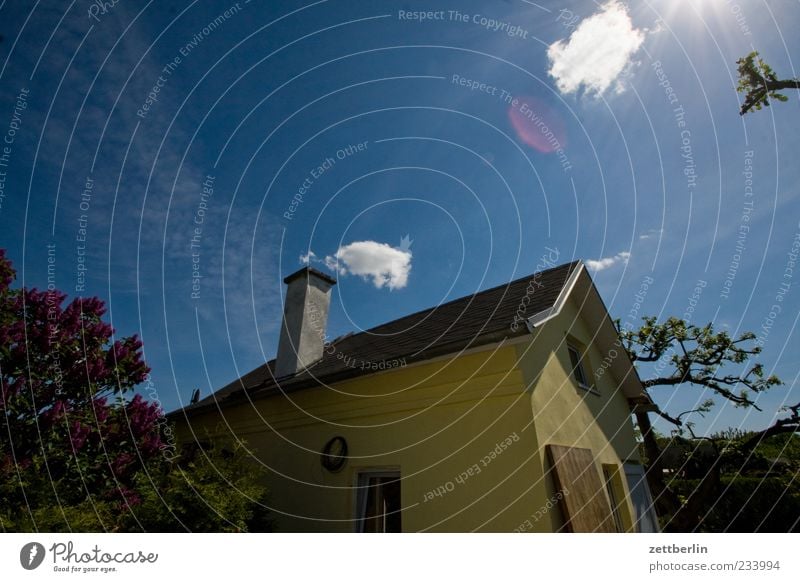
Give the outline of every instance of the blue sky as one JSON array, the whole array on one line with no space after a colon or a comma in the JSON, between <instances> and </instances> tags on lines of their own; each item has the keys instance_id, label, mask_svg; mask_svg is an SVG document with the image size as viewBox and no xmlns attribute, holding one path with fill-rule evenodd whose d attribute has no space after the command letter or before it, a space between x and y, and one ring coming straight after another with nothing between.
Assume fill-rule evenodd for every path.
<instances>
[{"instance_id":1,"label":"blue sky","mask_svg":"<svg viewBox=\"0 0 800 582\"><path fill-rule=\"evenodd\" d=\"M0 199L0 244L15 262L20 285L47 285L47 244L56 245L57 285L72 295L100 295L119 334L141 334L159 398L168 410L185 401L196 386L205 394L274 356L280 322L282 277L301 267L301 254L319 268L339 270L328 329L331 336L364 328L531 273L548 246L563 260L585 259L613 316L624 318L630 313L684 316L734 332L761 332L762 363L788 383L759 398L763 413L719 405L707 419L696 419L701 430L768 425L781 405L797 402L799 288L786 269L800 225L796 153L800 147L798 99L741 118L735 85L736 59L757 48L782 78L797 76L792 57L800 55L800 40L784 26L800 17L798 6L705 0L637 2L356 2L166 2L101 4L82 2L0 3L0 132L11 140ZM706 396L685 387L678 395L656 388L655 399L673 413L688 409ZM203 276L193 298L192 279Z\"/></svg>"}]
</instances>

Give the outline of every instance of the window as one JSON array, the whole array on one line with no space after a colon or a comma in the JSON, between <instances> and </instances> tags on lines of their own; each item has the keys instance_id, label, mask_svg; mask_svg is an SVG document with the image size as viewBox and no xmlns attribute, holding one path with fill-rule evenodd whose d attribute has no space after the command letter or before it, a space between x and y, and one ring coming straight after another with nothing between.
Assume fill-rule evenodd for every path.
<instances>
[{"instance_id":1,"label":"window","mask_svg":"<svg viewBox=\"0 0 800 582\"><path fill-rule=\"evenodd\" d=\"M357 505L357 531L368 533L372 532L393 533L401 533L401 480L399 471L366 471L358 474Z\"/></svg>"},{"instance_id":2,"label":"window","mask_svg":"<svg viewBox=\"0 0 800 582\"><path fill-rule=\"evenodd\" d=\"M617 532L624 532L624 530L620 514L620 500L615 489L615 478L617 474L617 467L613 465L603 465L603 472L605 483L609 498L614 525Z\"/></svg>"},{"instance_id":3,"label":"window","mask_svg":"<svg viewBox=\"0 0 800 582\"><path fill-rule=\"evenodd\" d=\"M573 377L580 387L587 390L592 390L592 387L588 381L587 375L584 368L581 353L575 346L567 344L570 359L570 363L572 367L572 373Z\"/></svg>"},{"instance_id":4,"label":"window","mask_svg":"<svg viewBox=\"0 0 800 582\"><path fill-rule=\"evenodd\" d=\"M658 532L658 523L648 485L646 479L644 470L641 465L626 462L623 466L634 511L634 523L635 531L645 533Z\"/></svg>"}]
</instances>

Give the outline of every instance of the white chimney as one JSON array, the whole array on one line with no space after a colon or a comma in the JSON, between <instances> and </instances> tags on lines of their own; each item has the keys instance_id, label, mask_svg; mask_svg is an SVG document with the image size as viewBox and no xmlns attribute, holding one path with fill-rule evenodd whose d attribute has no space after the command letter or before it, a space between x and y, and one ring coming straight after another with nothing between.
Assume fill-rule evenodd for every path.
<instances>
[{"instance_id":1,"label":"white chimney","mask_svg":"<svg viewBox=\"0 0 800 582\"><path fill-rule=\"evenodd\" d=\"M326 338L326 328L330 303L331 288L337 281L328 275L310 267L305 267L283 279L287 287L283 319L277 353L274 374L279 378L297 373L320 359L323 355Z\"/></svg>"}]
</instances>

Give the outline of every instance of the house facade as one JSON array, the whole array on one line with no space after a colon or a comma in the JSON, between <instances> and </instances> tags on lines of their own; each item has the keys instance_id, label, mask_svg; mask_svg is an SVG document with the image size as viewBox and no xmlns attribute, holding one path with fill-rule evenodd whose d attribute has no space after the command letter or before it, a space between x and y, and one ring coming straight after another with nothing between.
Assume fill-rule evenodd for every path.
<instances>
[{"instance_id":1,"label":"house facade","mask_svg":"<svg viewBox=\"0 0 800 582\"><path fill-rule=\"evenodd\" d=\"M649 405L631 361L617 343L616 330L583 264L575 261L354 334L327 341L325 330L333 278L307 267L288 277L283 326L276 358L202 400L170 414L184 443L232 438L243 439L262 469L270 491L270 508L278 531L319 532L462 532L653 531L657 528L631 420L632 407Z\"/></svg>"}]
</instances>

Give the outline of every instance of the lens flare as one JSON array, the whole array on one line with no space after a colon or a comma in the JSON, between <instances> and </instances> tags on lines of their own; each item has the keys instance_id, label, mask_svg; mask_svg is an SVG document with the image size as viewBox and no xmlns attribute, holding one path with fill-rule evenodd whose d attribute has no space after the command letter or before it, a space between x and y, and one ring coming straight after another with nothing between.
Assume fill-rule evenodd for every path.
<instances>
[{"instance_id":1,"label":"lens flare","mask_svg":"<svg viewBox=\"0 0 800 582\"><path fill-rule=\"evenodd\" d=\"M539 99L527 96L517 97L516 104L512 103L508 109L508 117L519 139L536 150L543 153L550 153L565 149L567 144L565 126L558 112Z\"/></svg>"}]
</instances>

